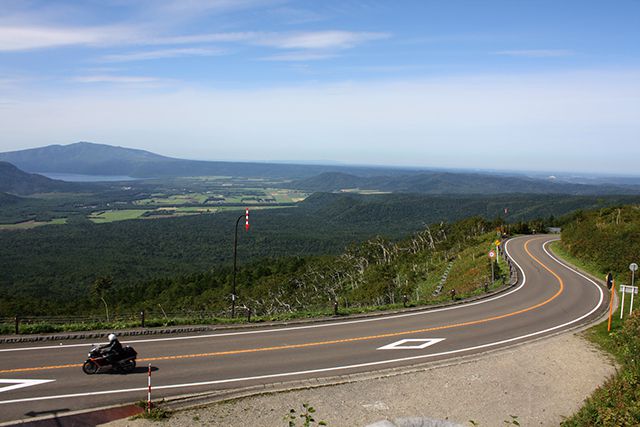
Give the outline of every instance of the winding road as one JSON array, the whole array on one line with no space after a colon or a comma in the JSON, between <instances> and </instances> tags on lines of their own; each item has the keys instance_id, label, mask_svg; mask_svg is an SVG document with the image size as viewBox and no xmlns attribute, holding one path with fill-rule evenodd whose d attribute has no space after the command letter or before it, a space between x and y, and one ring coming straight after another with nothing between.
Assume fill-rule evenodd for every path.
<instances>
[{"instance_id":1,"label":"winding road","mask_svg":"<svg viewBox=\"0 0 640 427\"><path fill-rule=\"evenodd\" d=\"M519 270L519 283L510 290L475 302L436 309L349 320L338 320L287 327L275 327L194 335L168 336L122 341L134 346L140 356L138 372L127 375L109 374L85 375L80 368L90 342L70 341L54 343L0 345L0 422L23 419L29 414L56 413L137 401L146 398L147 383L146 366L150 363L153 367L154 398L218 390L231 390L253 385L366 372L464 356L515 344L573 328L594 321L606 311L608 301L602 287L557 259L548 249L548 243L558 237L541 235L513 238L506 243L505 250Z\"/></svg>"}]
</instances>

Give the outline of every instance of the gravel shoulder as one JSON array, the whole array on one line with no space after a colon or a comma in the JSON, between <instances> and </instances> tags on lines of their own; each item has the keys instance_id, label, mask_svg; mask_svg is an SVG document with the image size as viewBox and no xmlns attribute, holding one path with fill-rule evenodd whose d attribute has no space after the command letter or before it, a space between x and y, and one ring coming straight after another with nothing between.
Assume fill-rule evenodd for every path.
<instances>
[{"instance_id":1,"label":"gravel shoulder","mask_svg":"<svg viewBox=\"0 0 640 427\"><path fill-rule=\"evenodd\" d=\"M472 360L459 361L443 366L428 366L413 372L330 386L254 396L175 413L169 421L152 423L144 420L122 420L106 424L110 427L141 427L154 425L189 426L203 425L232 427L257 426L287 426L284 418L292 408L299 411L305 402L317 409L316 420L325 420L330 427L347 426L364 426L378 421L412 417L445 419L469 426L470 419L482 426L506 425L504 421L515 415L522 426L555 426L578 409L594 389L615 373L616 367L612 359L582 337L580 333L568 333L479 356Z\"/></svg>"}]
</instances>

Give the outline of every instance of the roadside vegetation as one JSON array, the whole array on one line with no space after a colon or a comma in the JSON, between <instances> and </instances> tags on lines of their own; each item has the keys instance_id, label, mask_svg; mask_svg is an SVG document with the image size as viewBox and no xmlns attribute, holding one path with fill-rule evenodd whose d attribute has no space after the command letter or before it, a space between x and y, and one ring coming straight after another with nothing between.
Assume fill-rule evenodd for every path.
<instances>
[{"instance_id":1,"label":"roadside vegetation","mask_svg":"<svg viewBox=\"0 0 640 427\"><path fill-rule=\"evenodd\" d=\"M611 271L617 279L616 287L622 283L630 284L630 272L628 267L631 262L638 262L640 243L640 208L636 206L625 206L616 208L603 209L596 211L575 213L564 226L562 234L562 242L553 243L552 250L563 258L594 276L603 278L606 273ZM640 424L640 311L634 310L631 316L625 313L626 319L620 321L619 312L614 314L611 333L607 331L607 320L587 330L585 336L611 354L621 366L619 372L603 384L587 399L581 409L562 423L562 427L595 426L636 426Z\"/></svg>"},{"instance_id":2,"label":"roadside vegetation","mask_svg":"<svg viewBox=\"0 0 640 427\"><path fill-rule=\"evenodd\" d=\"M60 302L61 315L74 313L67 322L55 323L53 317L41 321L23 316L20 333L38 333L93 329L120 329L141 326L140 311L146 312L145 326L169 326L181 324L212 324L246 321L256 322L351 314L438 303L478 295L501 286L509 281L508 268L503 261L495 267L495 282L491 283L491 269L487 254L496 238L496 224L477 217L451 224L437 224L429 226L407 238L397 241L376 237L359 244L354 244L336 256L290 257L263 260L239 267L237 278L239 299L236 312L238 318L231 320L229 295L232 291L232 270L226 267L202 273L155 279L138 283L120 282L111 278L99 278L72 300ZM8 318L0 327L2 333L12 333L16 327ZM81 320L82 311L73 309L79 301L85 304L87 317ZM109 283L108 289L97 292L98 283ZM107 313L111 313L111 322L106 321Z\"/></svg>"}]
</instances>

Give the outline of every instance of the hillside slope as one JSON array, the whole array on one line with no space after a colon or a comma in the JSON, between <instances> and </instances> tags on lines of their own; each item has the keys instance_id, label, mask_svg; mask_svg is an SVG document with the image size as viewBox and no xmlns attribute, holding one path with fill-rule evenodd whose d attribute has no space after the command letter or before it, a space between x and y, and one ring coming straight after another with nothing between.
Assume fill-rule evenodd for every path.
<instances>
[{"instance_id":1,"label":"hillside slope","mask_svg":"<svg viewBox=\"0 0 640 427\"><path fill-rule=\"evenodd\" d=\"M61 181L55 180L36 174L27 173L19 169L11 163L0 161L0 192L21 195L27 195L37 193L41 193L63 191L71 191L79 186Z\"/></svg>"},{"instance_id":2,"label":"hillside slope","mask_svg":"<svg viewBox=\"0 0 640 427\"><path fill-rule=\"evenodd\" d=\"M577 212L563 228L562 235L562 246L573 255L589 263L603 274L610 271L625 283L630 282L629 264L633 262L640 263L640 204L594 210Z\"/></svg>"}]
</instances>

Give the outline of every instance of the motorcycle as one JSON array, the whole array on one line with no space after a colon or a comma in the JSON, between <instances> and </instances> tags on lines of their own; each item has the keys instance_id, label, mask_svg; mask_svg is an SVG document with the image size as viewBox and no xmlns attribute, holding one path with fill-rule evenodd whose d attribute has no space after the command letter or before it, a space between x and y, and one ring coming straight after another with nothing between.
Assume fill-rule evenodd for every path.
<instances>
[{"instance_id":1,"label":"motorcycle","mask_svg":"<svg viewBox=\"0 0 640 427\"><path fill-rule=\"evenodd\" d=\"M125 373L130 373L135 369L137 353L131 346L124 346L121 352L118 354L110 356L103 354L99 346L94 345L88 354L88 358L84 363L82 367L83 372L89 375L102 371L110 369L115 369Z\"/></svg>"}]
</instances>

